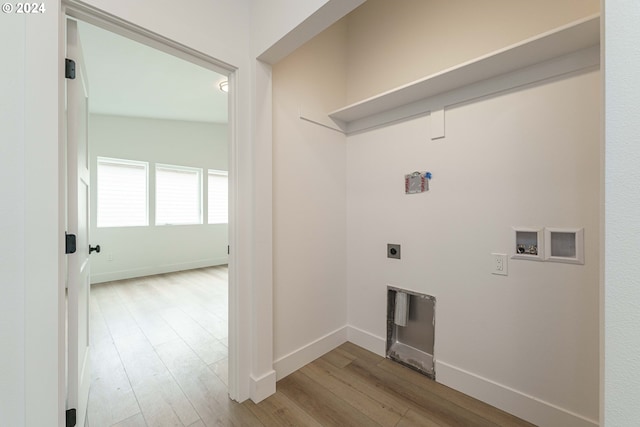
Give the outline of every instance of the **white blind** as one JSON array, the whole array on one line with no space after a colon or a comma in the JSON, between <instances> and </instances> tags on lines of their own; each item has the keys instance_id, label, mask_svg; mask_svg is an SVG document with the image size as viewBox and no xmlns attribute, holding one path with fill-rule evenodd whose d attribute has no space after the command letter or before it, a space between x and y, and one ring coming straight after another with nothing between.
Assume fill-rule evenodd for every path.
<instances>
[{"instance_id":1,"label":"white blind","mask_svg":"<svg viewBox=\"0 0 640 427\"><path fill-rule=\"evenodd\" d=\"M97 159L97 227L148 226L147 204L147 190L147 163L126 160L101 158Z\"/></svg>"},{"instance_id":2,"label":"white blind","mask_svg":"<svg viewBox=\"0 0 640 427\"><path fill-rule=\"evenodd\" d=\"M165 165L156 165L156 225L201 224L201 169Z\"/></svg>"},{"instance_id":3,"label":"white blind","mask_svg":"<svg viewBox=\"0 0 640 427\"><path fill-rule=\"evenodd\" d=\"M220 171L208 170L208 223L213 224L228 223L228 172L224 171Z\"/></svg>"}]
</instances>

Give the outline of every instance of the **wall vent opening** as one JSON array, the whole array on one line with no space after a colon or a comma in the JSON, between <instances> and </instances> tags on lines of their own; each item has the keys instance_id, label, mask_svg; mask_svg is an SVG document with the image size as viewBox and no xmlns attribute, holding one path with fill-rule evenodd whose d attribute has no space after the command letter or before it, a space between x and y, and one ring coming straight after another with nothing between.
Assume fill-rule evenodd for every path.
<instances>
[{"instance_id":1,"label":"wall vent opening","mask_svg":"<svg viewBox=\"0 0 640 427\"><path fill-rule=\"evenodd\" d=\"M387 358L396 361L435 380L434 348L435 328L435 297L389 286L387 292L387 331L386 354Z\"/></svg>"}]
</instances>

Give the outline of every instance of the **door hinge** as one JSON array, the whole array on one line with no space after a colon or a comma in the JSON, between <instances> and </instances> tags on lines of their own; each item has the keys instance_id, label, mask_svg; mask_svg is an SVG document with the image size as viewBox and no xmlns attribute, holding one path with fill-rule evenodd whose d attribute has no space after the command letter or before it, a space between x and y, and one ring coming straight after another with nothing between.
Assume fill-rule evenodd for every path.
<instances>
[{"instance_id":1,"label":"door hinge","mask_svg":"<svg viewBox=\"0 0 640 427\"><path fill-rule=\"evenodd\" d=\"M76 252L76 235L74 234L67 234L65 231L65 254L72 254Z\"/></svg>"},{"instance_id":2,"label":"door hinge","mask_svg":"<svg viewBox=\"0 0 640 427\"><path fill-rule=\"evenodd\" d=\"M73 408L72 409L68 409L66 412L66 427L75 427L76 425L76 410L77 409Z\"/></svg>"},{"instance_id":3,"label":"door hinge","mask_svg":"<svg viewBox=\"0 0 640 427\"><path fill-rule=\"evenodd\" d=\"M229 256L230 252L230 247L228 244L228 249L227 247L228 250L227 252Z\"/></svg>"},{"instance_id":4,"label":"door hinge","mask_svg":"<svg viewBox=\"0 0 640 427\"><path fill-rule=\"evenodd\" d=\"M76 65L75 61L67 58L65 60L65 78L70 79L75 79L76 77Z\"/></svg>"}]
</instances>

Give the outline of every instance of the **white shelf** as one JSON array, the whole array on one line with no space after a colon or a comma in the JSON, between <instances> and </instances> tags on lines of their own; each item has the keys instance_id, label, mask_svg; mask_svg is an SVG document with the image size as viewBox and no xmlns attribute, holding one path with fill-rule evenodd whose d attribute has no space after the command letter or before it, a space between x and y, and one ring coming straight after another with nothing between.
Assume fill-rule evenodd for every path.
<instances>
[{"instance_id":1,"label":"white shelf","mask_svg":"<svg viewBox=\"0 0 640 427\"><path fill-rule=\"evenodd\" d=\"M590 61L586 66L592 63L596 45L600 44L600 18L598 14L583 19L481 57L426 77L381 94L350 105L330 113L329 117L345 132L357 131L369 127L373 127L387 121L392 121L416 113L405 107L440 95L460 88L484 81L571 54L591 48ZM390 117L382 117L383 113L396 110ZM367 123L355 124L358 121Z\"/></svg>"}]
</instances>

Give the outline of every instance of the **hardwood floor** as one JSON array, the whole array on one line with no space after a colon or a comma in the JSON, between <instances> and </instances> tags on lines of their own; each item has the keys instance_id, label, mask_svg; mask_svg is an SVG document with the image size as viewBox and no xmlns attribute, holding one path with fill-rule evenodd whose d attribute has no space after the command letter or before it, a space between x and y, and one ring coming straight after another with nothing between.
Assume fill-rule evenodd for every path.
<instances>
[{"instance_id":1,"label":"hardwood floor","mask_svg":"<svg viewBox=\"0 0 640 427\"><path fill-rule=\"evenodd\" d=\"M227 404L227 338L228 324L227 267L223 266L112 282L92 286L91 309L92 379L88 410L88 423L89 427L124 426L194 426L211 424L197 424L227 412L216 402L221 401Z\"/></svg>"},{"instance_id":2,"label":"hardwood floor","mask_svg":"<svg viewBox=\"0 0 640 427\"><path fill-rule=\"evenodd\" d=\"M92 288L92 310L93 380L89 402L88 423L89 427L188 426L398 426L532 426L526 422L435 382L411 370L348 342L278 382L276 393L258 404L249 401L239 404L228 399L226 386L227 376L227 270L222 266L97 285Z\"/></svg>"}]
</instances>

